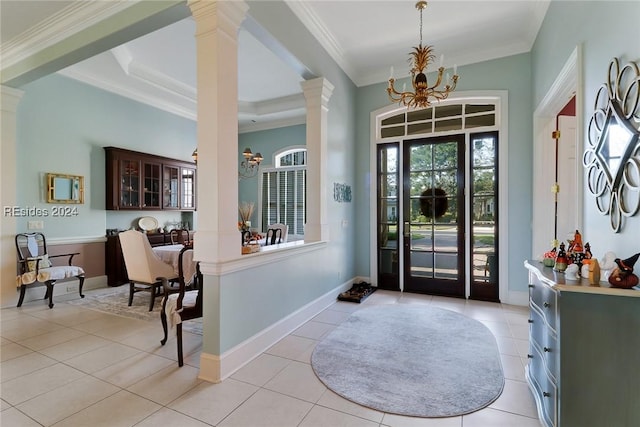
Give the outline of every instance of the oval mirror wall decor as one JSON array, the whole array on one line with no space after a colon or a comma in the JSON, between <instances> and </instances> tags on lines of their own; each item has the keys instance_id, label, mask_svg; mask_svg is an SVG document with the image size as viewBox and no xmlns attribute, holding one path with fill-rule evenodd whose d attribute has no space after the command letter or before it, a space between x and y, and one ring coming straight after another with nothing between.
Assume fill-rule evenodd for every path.
<instances>
[{"instance_id":1,"label":"oval mirror wall decor","mask_svg":"<svg viewBox=\"0 0 640 427\"><path fill-rule=\"evenodd\" d=\"M589 192L594 196L598 211L604 215L609 215L611 228L616 233L621 230L624 218L634 216L640 209L640 73L637 63L630 62L621 69L617 58L614 58L609 65L606 82L600 87L596 95L594 109L588 128L588 139L583 158L583 164L587 171L587 183Z\"/></svg>"}]
</instances>

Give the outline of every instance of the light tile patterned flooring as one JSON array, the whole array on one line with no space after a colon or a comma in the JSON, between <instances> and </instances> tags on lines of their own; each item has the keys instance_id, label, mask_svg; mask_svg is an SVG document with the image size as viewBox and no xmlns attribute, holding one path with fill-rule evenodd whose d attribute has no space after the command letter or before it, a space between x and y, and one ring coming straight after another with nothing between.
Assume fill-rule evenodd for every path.
<instances>
[{"instance_id":1,"label":"light tile patterned flooring","mask_svg":"<svg viewBox=\"0 0 640 427\"><path fill-rule=\"evenodd\" d=\"M175 337L162 347L159 342L162 335L160 322L148 322L96 312L58 300L51 311L42 300L28 303L21 308L1 309L0 387L0 424L7 427L28 426L90 426L185 427L210 426L231 427L343 426L384 427L539 427L534 401L524 379L527 348L527 311L524 307L384 291L377 291L362 304L336 302L220 384L213 384L197 379L202 337L185 333L185 367L177 367ZM310 359L314 346L354 311L372 304L426 304L457 311L481 321L495 334L501 354L506 381L502 395L487 408L461 417L427 419L398 416L372 410L343 399L326 388L316 377L310 365Z\"/></svg>"}]
</instances>

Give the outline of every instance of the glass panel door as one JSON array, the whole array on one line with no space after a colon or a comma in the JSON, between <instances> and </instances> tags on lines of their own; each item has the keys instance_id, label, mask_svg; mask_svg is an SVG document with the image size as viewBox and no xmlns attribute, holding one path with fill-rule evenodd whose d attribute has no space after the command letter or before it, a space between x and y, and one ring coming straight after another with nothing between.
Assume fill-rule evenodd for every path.
<instances>
[{"instance_id":1,"label":"glass panel door","mask_svg":"<svg viewBox=\"0 0 640 427\"><path fill-rule=\"evenodd\" d=\"M498 178L497 174L498 132L490 132L471 135L471 192L472 214L471 222L472 238L472 277L470 293L470 298L494 301L499 301L498 277L497 214L498 210L497 187Z\"/></svg>"},{"instance_id":2,"label":"glass panel door","mask_svg":"<svg viewBox=\"0 0 640 427\"><path fill-rule=\"evenodd\" d=\"M378 287L385 289L399 290L398 230L399 210L398 196L399 170L399 151L397 143L379 145L377 151L377 177L378 181L377 210L378 237L377 241L378 275Z\"/></svg>"},{"instance_id":3,"label":"glass panel door","mask_svg":"<svg viewBox=\"0 0 640 427\"><path fill-rule=\"evenodd\" d=\"M465 293L464 280L465 276L464 261L464 135L441 137L404 142L403 179L403 203L404 291L464 297Z\"/></svg>"},{"instance_id":4,"label":"glass panel door","mask_svg":"<svg viewBox=\"0 0 640 427\"><path fill-rule=\"evenodd\" d=\"M140 208L140 161L124 159L120 164L120 208Z\"/></svg>"},{"instance_id":5,"label":"glass panel door","mask_svg":"<svg viewBox=\"0 0 640 427\"><path fill-rule=\"evenodd\" d=\"M163 209L175 209L179 208L179 167L175 166L170 166L164 165L163 168Z\"/></svg>"}]
</instances>

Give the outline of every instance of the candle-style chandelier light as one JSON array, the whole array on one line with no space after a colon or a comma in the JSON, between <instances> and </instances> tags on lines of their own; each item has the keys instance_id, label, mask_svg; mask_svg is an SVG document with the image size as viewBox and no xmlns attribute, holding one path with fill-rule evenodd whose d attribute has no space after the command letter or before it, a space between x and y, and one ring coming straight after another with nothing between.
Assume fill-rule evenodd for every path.
<instances>
[{"instance_id":1,"label":"candle-style chandelier light","mask_svg":"<svg viewBox=\"0 0 640 427\"><path fill-rule=\"evenodd\" d=\"M258 153L253 154L250 148L245 148L242 154L243 154L244 160L242 160L240 165L240 169L238 173L239 179L250 178L256 176L258 172L259 166L263 159L262 155Z\"/></svg>"},{"instance_id":2,"label":"candle-style chandelier light","mask_svg":"<svg viewBox=\"0 0 640 427\"><path fill-rule=\"evenodd\" d=\"M409 61L413 63L413 67L410 70L414 92L406 91L404 87L402 92L398 92L394 87L393 66L391 69L391 75L388 81L387 91L391 102L397 102L411 108L428 108L434 100L440 101L446 99L451 91L455 90L458 78L457 67L454 66L453 75L450 79L448 74L445 76L444 87L440 88L441 83L443 83L443 74L445 69L443 66L443 56L440 57L440 65L438 69L437 79L434 85L429 86L425 71L435 58L432 45L422 46L423 11L427 6L427 1L418 1L415 6L420 12L420 42L418 47L413 47L414 51L410 53Z\"/></svg>"}]
</instances>

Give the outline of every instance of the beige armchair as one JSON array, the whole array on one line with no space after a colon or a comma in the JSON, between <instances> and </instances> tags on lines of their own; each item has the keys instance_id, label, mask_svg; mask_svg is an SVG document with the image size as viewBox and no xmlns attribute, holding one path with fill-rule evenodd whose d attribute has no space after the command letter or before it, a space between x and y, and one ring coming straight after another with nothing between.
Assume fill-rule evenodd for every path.
<instances>
[{"instance_id":1,"label":"beige armchair","mask_svg":"<svg viewBox=\"0 0 640 427\"><path fill-rule=\"evenodd\" d=\"M146 236L142 233L132 230L119 233L119 237L128 277L130 282L130 289L128 305L132 305L134 293L141 291L146 291L151 293L149 307L149 311L153 310L155 298L163 294L162 280L163 278L170 282L177 281L177 276L172 266L164 262L154 253L150 244Z\"/></svg>"}]
</instances>

